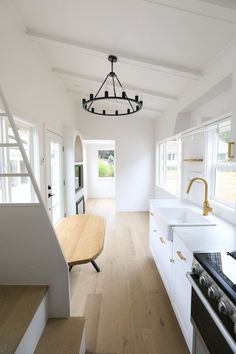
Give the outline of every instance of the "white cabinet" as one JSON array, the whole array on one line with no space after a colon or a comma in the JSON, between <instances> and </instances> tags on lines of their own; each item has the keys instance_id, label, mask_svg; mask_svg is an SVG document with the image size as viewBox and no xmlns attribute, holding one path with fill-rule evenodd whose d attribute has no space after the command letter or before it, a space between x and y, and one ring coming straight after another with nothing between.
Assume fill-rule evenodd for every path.
<instances>
[{"instance_id":1,"label":"white cabinet","mask_svg":"<svg viewBox=\"0 0 236 354\"><path fill-rule=\"evenodd\" d=\"M160 274L163 282L168 293L169 297L171 297L172 285L172 265L173 261L172 256L172 242L166 239L162 232L160 230L155 220L155 216L154 212L150 212L150 249Z\"/></svg>"},{"instance_id":2,"label":"white cabinet","mask_svg":"<svg viewBox=\"0 0 236 354\"><path fill-rule=\"evenodd\" d=\"M149 232L150 238L150 249L159 272L170 299L172 305L184 336L190 352L192 351L192 343L193 329L190 321L191 305L191 286L185 274L191 270L192 260L193 254L184 244L176 232L174 232L173 242L166 239L158 226L157 219L155 216L155 211L151 207L150 212L150 228Z\"/></svg>"},{"instance_id":3,"label":"white cabinet","mask_svg":"<svg viewBox=\"0 0 236 354\"><path fill-rule=\"evenodd\" d=\"M193 329L192 325L190 321L191 311L191 286L185 274L191 270L192 258L192 254L179 237L176 233L174 233L173 248L173 255L174 261L173 272L172 295L172 305L186 341L191 353L192 347L192 343Z\"/></svg>"}]
</instances>

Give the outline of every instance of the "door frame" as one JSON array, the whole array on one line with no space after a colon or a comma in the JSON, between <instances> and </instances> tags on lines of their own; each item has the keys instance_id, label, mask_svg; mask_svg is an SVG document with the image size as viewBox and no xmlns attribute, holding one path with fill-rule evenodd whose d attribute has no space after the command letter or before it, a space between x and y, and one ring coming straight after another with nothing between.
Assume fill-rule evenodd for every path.
<instances>
[{"instance_id":1,"label":"door frame","mask_svg":"<svg viewBox=\"0 0 236 354\"><path fill-rule=\"evenodd\" d=\"M61 148L62 146L61 155L61 189L60 187L61 193L61 201L60 199L61 205L61 217L62 219L65 215L65 199L64 192L65 194L64 173L64 140L63 135L57 133L47 128L44 124L44 146L45 166L45 205L49 215L51 221L53 224L53 219L51 214L49 213L48 196L48 167L51 160L49 162L50 156L48 156L48 147L47 145L49 137L48 135L53 135L57 138L61 139Z\"/></svg>"}]
</instances>

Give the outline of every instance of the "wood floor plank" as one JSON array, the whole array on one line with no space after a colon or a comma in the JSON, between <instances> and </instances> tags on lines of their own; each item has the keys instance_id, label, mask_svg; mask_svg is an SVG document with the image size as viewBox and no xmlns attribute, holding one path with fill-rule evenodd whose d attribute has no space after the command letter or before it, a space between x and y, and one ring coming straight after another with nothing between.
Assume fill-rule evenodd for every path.
<instances>
[{"instance_id":1,"label":"wood floor plank","mask_svg":"<svg viewBox=\"0 0 236 354\"><path fill-rule=\"evenodd\" d=\"M102 299L100 317L98 332L97 351L99 353L115 353L117 349L118 345L118 339L117 335L118 331L118 315L117 311L118 295L116 290L115 281L114 264L104 263L103 267L102 292Z\"/></svg>"},{"instance_id":2,"label":"wood floor plank","mask_svg":"<svg viewBox=\"0 0 236 354\"><path fill-rule=\"evenodd\" d=\"M119 279L116 284L118 299L118 317L119 321L118 342L118 354L135 354L135 337L134 326L132 318L132 311L130 295L129 281L124 279Z\"/></svg>"},{"instance_id":3,"label":"wood floor plank","mask_svg":"<svg viewBox=\"0 0 236 354\"><path fill-rule=\"evenodd\" d=\"M137 212L115 212L115 202L110 199L93 199L87 201L86 208L87 212L100 215L106 219L107 228L103 253L98 257L97 261L101 269L100 273L94 272L92 268L86 265L73 269L70 275L71 279L71 286L73 315L88 317L85 330L86 334L87 354L189 354L188 350L173 311L160 276L149 250L149 213Z\"/></svg>"},{"instance_id":4,"label":"wood floor plank","mask_svg":"<svg viewBox=\"0 0 236 354\"><path fill-rule=\"evenodd\" d=\"M129 261L129 274L130 290L131 290L130 294L132 306L132 310L134 326L136 328L141 328L145 327L146 328L150 327L150 316L146 300L146 293L143 284L141 280L141 273L138 260L136 258Z\"/></svg>"},{"instance_id":5,"label":"wood floor plank","mask_svg":"<svg viewBox=\"0 0 236 354\"><path fill-rule=\"evenodd\" d=\"M102 298L101 294L88 294L86 301L85 308L85 318L86 344L86 350L92 353L96 353L97 344L98 330L100 315Z\"/></svg>"},{"instance_id":6,"label":"wood floor plank","mask_svg":"<svg viewBox=\"0 0 236 354\"><path fill-rule=\"evenodd\" d=\"M136 340L135 342L136 354L157 354L156 347L153 330L152 328L142 328L140 329L136 329Z\"/></svg>"}]
</instances>

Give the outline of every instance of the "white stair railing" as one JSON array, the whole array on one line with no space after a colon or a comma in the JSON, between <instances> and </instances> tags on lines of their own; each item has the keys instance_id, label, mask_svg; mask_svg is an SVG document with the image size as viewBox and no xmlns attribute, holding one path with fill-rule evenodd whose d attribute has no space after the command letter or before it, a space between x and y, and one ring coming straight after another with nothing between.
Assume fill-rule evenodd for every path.
<instances>
[{"instance_id":1,"label":"white stair railing","mask_svg":"<svg viewBox=\"0 0 236 354\"><path fill-rule=\"evenodd\" d=\"M29 177L34 189L34 191L37 197L38 201L45 210L46 214L47 212L44 205L44 204L38 185L32 169L27 155L26 153L22 142L16 125L12 114L10 110L2 89L0 85L0 98L3 106L4 112L0 112L0 116L8 118L9 124L12 129L16 143L0 143L0 148L10 148L14 147L19 149L21 155L27 171L27 173L14 173L8 172L0 173L0 177Z\"/></svg>"}]
</instances>

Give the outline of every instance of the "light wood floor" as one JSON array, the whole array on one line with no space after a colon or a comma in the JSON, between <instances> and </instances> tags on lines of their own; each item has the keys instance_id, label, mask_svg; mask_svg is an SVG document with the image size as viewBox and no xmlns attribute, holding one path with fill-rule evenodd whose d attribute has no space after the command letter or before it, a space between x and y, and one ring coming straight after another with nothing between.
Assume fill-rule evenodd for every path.
<instances>
[{"instance_id":1,"label":"light wood floor","mask_svg":"<svg viewBox=\"0 0 236 354\"><path fill-rule=\"evenodd\" d=\"M70 274L71 282L72 316L86 316L86 342L87 354L189 354L188 350L180 330L163 285L149 250L148 241L148 213L116 213L113 199L90 199L87 203L86 212L100 215L105 217L107 221L107 230L104 251L97 259L101 272L97 274L93 266L89 264L74 267Z\"/></svg>"}]
</instances>

